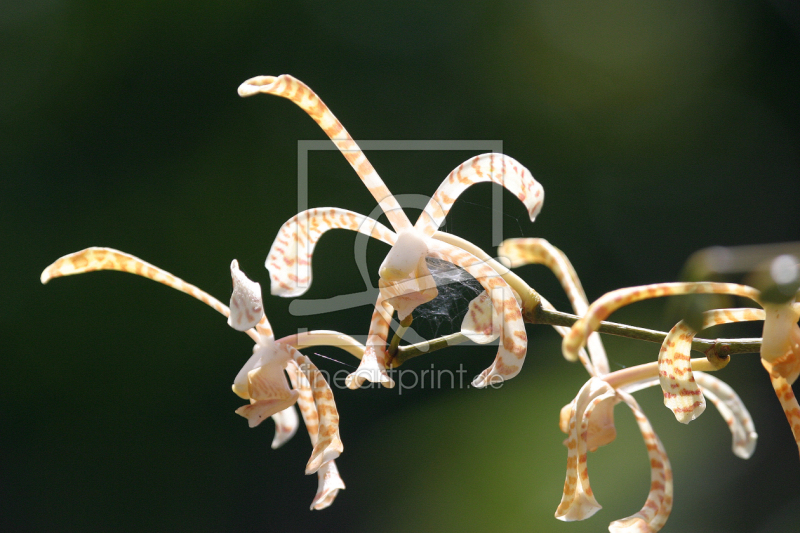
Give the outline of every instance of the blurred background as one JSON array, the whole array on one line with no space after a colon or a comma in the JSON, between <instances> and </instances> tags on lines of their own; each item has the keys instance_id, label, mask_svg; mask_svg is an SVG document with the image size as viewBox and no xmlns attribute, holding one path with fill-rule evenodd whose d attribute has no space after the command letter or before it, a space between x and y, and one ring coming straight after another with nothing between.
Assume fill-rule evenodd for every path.
<instances>
[{"instance_id":1,"label":"blurred background","mask_svg":"<svg viewBox=\"0 0 800 533\"><path fill-rule=\"evenodd\" d=\"M280 225L297 212L297 142L326 138L314 122L292 103L275 97L238 98L236 86L253 75L291 73L316 90L357 140L502 140L505 152L527 166L547 191L544 209L532 225L518 201L505 192L504 235L545 237L571 257L590 299L621 286L677 280L690 253L707 246L800 241L800 15L790 0L641 2L616 0L590 4L558 1L356 2L71 2L63 0L6 0L0 7L0 152L0 270L4 283L0 313L0 528L4 531L540 531L571 532L604 531L609 522L640 510L650 486L645 448L627 408L617 408L618 440L589 456L592 487L604 509L584 523L563 523L552 518L563 487L566 459L557 417L587 378L583 368L562 360L558 337L550 328L529 326L529 354L521 374L498 389L335 390L345 451L337 463L347 487L327 511L308 511L318 480L302 473L311 448L303 429L280 450L271 450L272 421L251 430L233 411L242 403L229 386L251 350L251 340L227 327L224 318L187 296L142 278L111 271L39 283L41 269L64 254L90 246L111 246L150 261L228 302L230 259L237 258L248 276L268 286L263 261ZM675 508L664 531L788 531L800 520L800 461L789 428L756 355L740 355L718 376L734 386L752 413L760 438L754 457L745 462L731 454L728 429L713 408L689 426L679 425L653 389L636 394L671 456L675 479ZM371 151L368 156L393 193L431 194L450 170L475 153ZM368 214L376 203L337 152L313 152L309 161L309 206L336 206ZM313 286L303 298L324 299L365 289L353 257L354 234L331 231L317 246ZM287 300L269 296L265 307L278 336L316 327L366 334L369 307L309 317L293 317ZM491 186L482 183L466 192L453 209L446 228L491 252ZM409 369L464 369L471 378L492 362L494 348L457 347L411 361ZM610 338L607 345L613 370L657 359L658 345ZM675 322L666 301L634 306L612 318L666 330ZM563 311L568 305L551 273L531 265L518 272ZM308 352L321 368L334 372L356 362L346 353L322 348ZM422 334L448 333L459 321L442 320L419 326ZM388 247L373 242L367 255L373 277ZM704 334L758 336L759 325Z\"/></svg>"}]
</instances>

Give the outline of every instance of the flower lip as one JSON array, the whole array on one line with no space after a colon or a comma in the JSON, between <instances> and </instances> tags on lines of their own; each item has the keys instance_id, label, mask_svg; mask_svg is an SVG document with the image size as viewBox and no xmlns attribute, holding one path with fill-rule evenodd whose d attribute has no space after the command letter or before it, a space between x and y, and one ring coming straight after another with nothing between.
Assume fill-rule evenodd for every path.
<instances>
[{"instance_id":1,"label":"flower lip","mask_svg":"<svg viewBox=\"0 0 800 533\"><path fill-rule=\"evenodd\" d=\"M380 277L387 281L399 281L407 278L414 273L420 262L428 254L428 247L425 236L419 232L413 229L407 229L400 232L398 236L395 244L389 252L381 265L379 272Z\"/></svg>"}]
</instances>

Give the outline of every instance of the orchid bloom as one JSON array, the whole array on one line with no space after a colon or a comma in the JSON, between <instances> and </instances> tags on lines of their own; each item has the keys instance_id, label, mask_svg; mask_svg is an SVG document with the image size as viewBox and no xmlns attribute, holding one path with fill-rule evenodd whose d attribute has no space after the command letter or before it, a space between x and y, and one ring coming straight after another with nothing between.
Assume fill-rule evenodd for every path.
<instances>
[{"instance_id":1,"label":"orchid bloom","mask_svg":"<svg viewBox=\"0 0 800 533\"><path fill-rule=\"evenodd\" d=\"M41 280L44 285L52 278L100 270L116 270L136 274L168 286L192 296L226 316L231 327L244 332L255 341L254 353L236 377L232 388L235 393L251 402L235 411L249 420L250 427L256 426L268 417L273 417L276 429L272 448L279 447L294 435L298 426L298 418L293 403L299 404L313 447L312 455L306 467L306 474L318 472L319 488L312 504L312 509L323 509L329 505L344 486L334 461L343 450L338 429L338 414L330 387L312 362L299 352L298 348L323 344L336 345L359 357L364 347L349 336L327 331L308 332L275 340L269 323L264 313L260 285L248 279L241 271L235 259L230 266L233 289L229 308L205 292L173 275L132 255L109 248L93 247L61 257L42 272ZM284 371L288 373L294 388L289 388Z\"/></svg>"},{"instance_id":2,"label":"orchid bloom","mask_svg":"<svg viewBox=\"0 0 800 533\"><path fill-rule=\"evenodd\" d=\"M747 286L724 283L700 282L682 282L658 284L621 289L608 293L592 304L587 312L572 328L562 345L565 357L574 359L588 334L596 330L602 320L624 305L649 298L680 294L703 293L728 294L747 297L762 305L764 309L717 310L705 313L703 327L721 323L748 320L764 320L761 360L768 373L796 441L800 449L800 408L791 388L800 373L800 303L793 300L778 304L764 301L759 290ZM690 368L687 364L689 349L693 335L688 326L681 322L670 333L663 346L659 357L660 377L666 405L674 412L679 421L686 423L699 416L705 406L702 391L697 388Z\"/></svg>"},{"instance_id":3,"label":"orchid bloom","mask_svg":"<svg viewBox=\"0 0 800 533\"><path fill-rule=\"evenodd\" d=\"M519 372L527 351L527 338L519 306L510 287L491 267L464 248L453 244L437 231L457 198L466 188L477 182L493 182L503 185L525 204L532 221L540 211L544 194L541 186L524 166L508 156L491 153L471 158L451 172L435 193L414 226L348 132L317 95L302 82L288 75L261 76L245 81L238 89L242 97L261 93L272 94L289 99L309 114L339 149L376 200L391 224L393 231L374 220L354 212L336 208L311 209L298 214L282 226L268 254L266 266L270 273L272 294L288 297L299 296L306 291L311 281L310 263L314 246L324 232L336 228L350 229L381 240L392 247L380 268L380 291L372 318L365 352L358 369L347 378L349 388L358 388L366 379L392 388L395 384L386 372L387 361L386 342L394 308L402 320L418 306L436 297L438 291L426 263L426 257L438 258L463 268L480 282L487 292L495 314L502 318L504 335L494 362L473 381L475 387L486 387L497 375L502 379L511 378Z\"/></svg>"},{"instance_id":4,"label":"orchid bloom","mask_svg":"<svg viewBox=\"0 0 800 533\"><path fill-rule=\"evenodd\" d=\"M586 453L613 441L616 435L612 408L621 401L627 404L633 412L647 448L651 467L651 489L643 508L633 515L609 524L610 532L636 531L649 532L658 531L665 523L671 511L673 490L671 467L664 447L633 396L633 392L659 384L660 365L655 363L642 365L610 373L607 359L598 334L593 330L586 335L590 358L585 355L582 344L571 358L580 360L591 376L574 400L562 409L559 428L569 436L565 442L568 449L567 473L561 502L556 512L556 518L566 521L587 519L601 508L590 487ZM512 268L532 263L545 265L553 271L567 294L575 313L582 316L589 311L588 301L573 267L562 252L543 239L508 239L498 248L498 255L507 260ZM694 372L697 382L722 415L732 433L734 454L748 459L754 450L757 436L750 416L737 394L722 381L704 372ZM720 311L709 315L708 321L716 323L748 319L750 313ZM698 369L714 370L706 358L690 362L687 354L686 359L690 372L692 364ZM557 331L567 338L571 329L556 326ZM553 308L543 298L543 306Z\"/></svg>"}]
</instances>

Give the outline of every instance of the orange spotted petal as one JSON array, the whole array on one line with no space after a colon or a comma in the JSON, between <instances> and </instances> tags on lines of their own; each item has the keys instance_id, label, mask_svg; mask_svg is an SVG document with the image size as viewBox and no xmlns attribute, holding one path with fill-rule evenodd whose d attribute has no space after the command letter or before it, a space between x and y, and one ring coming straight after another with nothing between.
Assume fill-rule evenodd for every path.
<instances>
[{"instance_id":1,"label":"orange spotted petal","mask_svg":"<svg viewBox=\"0 0 800 533\"><path fill-rule=\"evenodd\" d=\"M311 510L321 510L326 508L331 505L338 494L339 490L345 489L345 485L339 473L334 460L323 464L317 472L318 476L318 488L311 505Z\"/></svg>"},{"instance_id":2,"label":"orange spotted petal","mask_svg":"<svg viewBox=\"0 0 800 533\"><path fill-rule=\"evenodd\" d=\"M377 238L391 245L395 244L395 236L393 232L375 220L347 210L336 208L318 208L301 212L284 223L270 249L265 264L270 273L272 294L284 297L295 297L304 294L310 286L312 278L311 260L316 243L325 232L332 229L347 229Z\"/></svg>"},{"instance_id":3,"label":"orange spotted petal","mask_svg":"<svg viewBox=\"0 0 800 533\"><path fill-rule=\"evenodd\" d=\"M383 210L396 232L412 226L410 222L397 201L392 195L359 147L342 125L320 98L304 83L289 75L275 76L258 76L250 79L241 84L238 90L240 96L245 97L260 93L276 95L290 100L306 112L321 128L334 143L356 172Z\"/></svg>"},{"instance_id":4,"label":"orange spotted petal","mask_svg":"<svg viewBox=\"0 0 800 533\"><path fill-rule=\"evenodd\" d=\"M640 511L630 516L611 523L608 530L613 533L644 532L657 532L663 527L672 509L673 497L673 486L671 466L663 445L636 401L631 395L619 389L617 394L632 410L643 437L646 446L651 467L651 488L644 506Z\"/></svg>"},{"instance_id":5,"label":"orange spotted petal","mask_svg":"<svg viewBox=\"0 0 800 533\"><path fill-rule=\"evenodd\" d=\"M498 256L509 260L511 269L528 264L542 264L549 268L559 281L569 299L575 314L583 317L590 305L574 268L564 253L544 239L536 238L519 238L504 240L498 248ZM592 333L588 338L587 344L592 364L589 370L591 375L601 376L609 372L608 361L599 333Z\"/></svg>"},{"instance_id":6,"label":"orange spotted petal","mask_svg":"<svg viewBox=\"0 0 800 533\"><path fill-rule=\"evenodd\" d=\"M544 192L542 187L525 167L509 156L495 153L488 153L471 158L452 171L434 194L415 225L415 228L430 236L440 227L453 204L463 191L475 183L484 182L493 182L501 185L518 197L525 204L532 222L536 217L541 209L544 196Z\"/></svg>"},{"instance_id":7,"label":"orange spotted petal","mask_svg":"<svg viewBox=\"0 0 800 533\"><path fill-rule=\"evenodd\" d=\"M569 414L567 446L568 450L567 471L562 499L555 513L556 518L563 521L583 520L595 514L601 507L594 497L589 481L587 465L588 438L592 413L597 405L615 398L616 391L605 381L592 377L581 389L567 410ZM562 410L561 422L562 430L566 412ZM596 422L605 417L601 415Z\"/></svg>"},{"instance_id":8,"label":"orange spotted petal","mask_svg":"<svg viewBox=\"0 0 800 533\"><path fill-rule=\"evenodd\" d=\"M751 457L755 449L758 436L756 432L752 418L741 399L729 385L710 374L704 372L696 371L694 377L697 383L702 389L705 395L716 407L732 433L732 448L735 455L744 459Z\"/></svg>"}]
</instances>

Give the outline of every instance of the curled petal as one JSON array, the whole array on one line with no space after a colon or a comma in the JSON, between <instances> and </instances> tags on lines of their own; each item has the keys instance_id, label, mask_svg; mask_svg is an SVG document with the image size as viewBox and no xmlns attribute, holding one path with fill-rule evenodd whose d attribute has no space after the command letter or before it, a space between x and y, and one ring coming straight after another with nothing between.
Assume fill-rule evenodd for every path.
<instances>
[{"instance_id":1,"label":"curled petal","mask_svg":"<svg viewBox=\"0 0 800 533\"><path fill-rule=\"evenodd\" d=\"M348 388L357 389L366 381L379 383L388 388L393 388L395 383L386 372L387 354L387 341L393 308L383 300L383 295L379 294L371 319L370 327L366 345L362 359L356 371L347 376L345 383Z\"/></svg>"},{"instance_id":2,"label":"curled petal","mask_svg":"<svg viewBox=\"0 0 800 533\"><path fill-rule=\"evenodd\" d=\"M690 357L691 345L696 332L681 320L669 333L663 342L659 356L659 377L664 397L664 404L673 411L679 422L687 423L701 415L705 408L705 403L702 390L698 387L692 372ZM742 309L720 309L703 312L702 329L716 325L734 322L760 320L764 318L764 311L746 308Z\"/></svg>"},{"instance_id":3,"label":"curled petal","mask_svg":"<svg viewBox=\"0 0 800 533\"><path fill-rule=\"evenodd\" d=\"M298 364L302 373L301 380L303 375L309 382L315 405L319 418L319 427L311 456L306 467L306 474L310 474L319 470L322 465L337 458L344 449L339 434L339 416L330 387L315 365L306 357L292 348L293 352L293 358Z\"/></svg>"},{"instance_id":4,"label":"curled petal","mask_svg":"<svg viewBox=\"0 0 800 533\"><path fill-rule=\"evenodd\" d=\"M339 474L335 461L331 461L322 465L317 472L318 478L318 487L317 492L312 502L311 507L312 510L321 510L326 508L331 505L338 494L339 490L345 489L345 485Z\"/></svg>"},{"instance_id":5,"label":"curled petal","mask_svg":"<svg viewBox=\"0 0 800 533\"><path fill-rule=\"evenodd\" d=\"M544 239L534 238L505 239L498 249L498 256L508 259L512 268L528 264L542 264L548 267L559 281L569 299L575 314L581 316L585 314L589 306L587 298L574 268L564 253ZM610 371L607 358L599 333L592 333L588 338L587 344L592 364L591 375L605 375Z\"/></svg>"},{"instance_id":6,"label":"curled petal","mask_svg":"<svg viewBox=\"0 0 800 533\"><path fill-rule=\"evenodd\" d=\"M248 374L260 364L261 358L261 353L258 353L258 346L257 344L252 355L238 373L234 380L232 387L233 392L243 399L250 399L250 394Z\"/></svg>"},{"instance_id":7,"label":"curled petal","mask_svg":"<svg viewBox=\"0 0 800 533\"><path fill-rule=\"evenodd\" d=\"M756 301L760 293L752 287L727 283L705 282L677 282L675 283L665 283L634 287L620 289L607 293L590 305L585 315L573 325L569 334L563 339L562 350L565 358L571 361L577 360L579 349L585 345L587 337L592 333L596 331L602 321L619 308L641 300L672 295L709 293L720 294L731 294L750 298Z\"/></svg>"},{"instance_id":8,"label":"curled petal","mask_svg":"<svg viewBox=\"0 0 800 533\"><path fill-rule=\"evenodd\" d=\"M762 364L769 373L772 385L784 411L799 450L800 450L800 406L788 380L775 370L771 363L761 358Z\"/></svg>"},{"instance_id":9,"label":"curled petal","mask_svg":"<svg viewBox=\"0 0 800 533\"><path fill-rule=\"evenodd\" d=\"M297 390L290 389L283 371L291 356L289 352L290 346L269 342L262 345L257 345L254 355L248 361L243 370L252 366L253 368L247 372L247 396L251 399L251 404L240 408L235 412L248 419L250 427L254 427L262 422L265 418L285 409L296 402L299 394ZM240 390L235 381L233 390L239 394Z\"/></svg>"},{"instance_id":10,"label":"curled petal","mask_svg":"<svg viewBox=\"0 0 800 533\"><path fill-rule=\"evenodd\" d=\"M271 449L277 449L294 436L299 426L299 419L294 405L293 405L272 415L273 420L275 423L275 435L271 444ZM298 398L299 401L299 393Z\"/></svg>"},{"instance_id":11,"label":"curled petal","mask_svg":"<svg viewBox=\"0 0 800 533\"><path fill-rule=\"evenodd\" d=\"M751 457L755 449L758 436L751 417L744 404L740 398L730 386L712 375L699 371L694 373L695 380L708 398L716 407L732 433L732 448L735 455L744 459Z\"/></svg>"},{"instance_id":12,"label":"curled petal","mask_svg":"<svg viewBox=\"0 0 800 533\"><path fill-rule=\"evenodd\" d=\"M239 268L238 260L233 260L230 266L233 285L233 289L230 302L230 314L228 318L228 325L239 331L245 331L256 326L264 315L261 287L259 283L251 281Z\"/></svg>"},{"instance_id":13,"label":"curled petal","mask_svg":"<svg viewBox=\"0 0 800 533\"><path fill-rule=\"evenodd\" d=\"M563 521L583 520L595 514L601 507L594 497L590 484L587 466L588 436L593 410L601 403L611 400L611 407L615 401L615 390L607 383L593 376L581 389L569 407L568 437L566 444L568 451L566 478L561 502L556 510L555 517ZM567 417L562 409L561 424L563 429L563 420Z\"/></svg>"},{"instance_id":14,"label":"curled petal","mask_svg":"<svg viewBox=\"0 0 800 533\"><path fill-rule=\"evenodd\" d=\"M325 232L332 229L348 229L379 239L391 245L395 244L395 234L377 221L354 212L337 208L319 208L303 211L284 223L270 249L265 264L270 273L272 294L287 297L295 297L304 294L310 286L312 277L311 260L316 243Z\"/></svg>"},{"instance_id":15,"label":"curled petal","mask_svg":"<svg viewBox=\"0 0 800 533\"><path fill-rule=\"evenodd\" d=\"M289 75L275 76L258 76L247 80L239 86L238 92L240 96L245 97L260 93L271 94L289 99L307 113L322 129L333 142L351 165L383 210L392 225L397 231L411 226L410 222L397 201L392 195L359 147L342 125L320 98L304 83Z\"/></svg>"},{"instance_id":16,"label":"curled petal","mask_svg":"<svg viewBox=\"0 0 800 533\"><path fill-rule=\"evenodd\" d=\"M689 352L691 348L691 344L695 332L682 321L670 330L662 345L659 356L659 376L664 399L664 404L673 411L678 421L686 424L700 415L705 409L705 401L702 391L697 385L692 374Z\"/></svg>"},{"instance_id":17,"label":"curled petal","mask_svg":"<svg viewBox=\"0 0 800 533\"><path fill-rule=\"evenodd\" d=\"M413 228L409 228L399 233L394 244L382 263L379 272L380 278L390 282L408 279L428 253L427 237Z\"/></svg>"},{"instance_id":18,"label":"curled petal","mask_svg":"<svg viewBox=\"0 0 800 533\"><path fill-rule=\"evenodd\" d=\"M479 389L513 377L519 373L527 352L527 337L519 303L512 290L503 278L489 265L463 249L438 241L432 241L431 256L448 261L464 269L480 283L491 298L494 313L502 318L502 331L499 332L501 340L496 358L491 366L485 370L471 383Z\"/></svg>"},{"instance_id":19,"label":"curled petal","mask_svg":"<svg viewBox=\"0 0 800 533\"><path fill-rule=\"evenodd\" d=\"M673 500L673 486L671 466L663 445L636 401L630 394L620 390L617 394L632 410L643 437L646 446L651 467L651 488L644 506L640 511L626 518L611 523L608 530L612 533L637 532L657 532L663 527L671 511Z\"/></svg>"},{"instance_id":20,"label":"curled petal","mask_svg":"<svg viewBox=\"0 0 800 533\"><path fill-rule=\"evenodd\" d=\"M499 322L499 318L494 312L491 297L486 291L483 291L469 303L468 309L461 326L461 333L468 337L472 341L479 344L486 344L491 342L498 338L501 330Z\"/></svg>"},{"instance_id":21,"label":"curled petal","mask_svg":"<svg viewBox=\"0 0 800 533\"><path fill-rule=\"evenodd\" d=\"M518 197L525 204L532 222L536 217L541 209L544 196L544 192L542 187L525 167L509 156L495 153L488 153L471 158L452 171L434 194L414 227L430 236L440 227L453 204L461 193L473 184L481 182L493 182L501 185Z\"/></svg>"}]
</instances>

